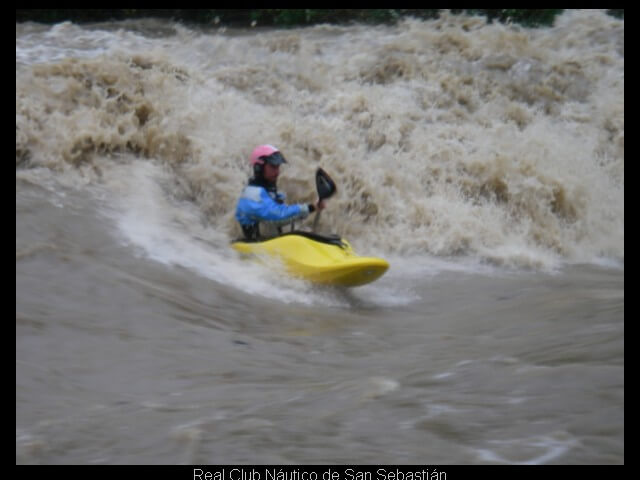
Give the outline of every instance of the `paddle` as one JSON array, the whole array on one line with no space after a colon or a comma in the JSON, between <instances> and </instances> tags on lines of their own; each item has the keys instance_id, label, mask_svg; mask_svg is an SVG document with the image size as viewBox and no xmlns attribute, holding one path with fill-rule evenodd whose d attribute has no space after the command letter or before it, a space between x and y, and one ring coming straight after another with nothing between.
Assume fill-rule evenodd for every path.
<instances>
[{"instance_id":1,"label":"paddle","mask_svg":"<svg viewBox=\"0 0 640 480\"><path fill-rule=\"evenodd\" d=\"M322 168L318 168L316 172L316 186L319 198L319 202L325 199L327 199L334 195L337 190L335 183L331 178ZM315 233L319 220L321 214L321 210L318 210L315 217L312 229Z\"/></svg>"}]
</instances>

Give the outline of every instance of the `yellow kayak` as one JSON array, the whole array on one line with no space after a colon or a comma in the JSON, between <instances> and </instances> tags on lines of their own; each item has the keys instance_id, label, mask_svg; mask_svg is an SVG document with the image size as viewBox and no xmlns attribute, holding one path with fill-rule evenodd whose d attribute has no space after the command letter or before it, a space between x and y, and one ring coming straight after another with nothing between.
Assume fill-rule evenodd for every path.
<instances>
[{"instance_id":1,"label":"yellow kayak","mask_svg":"<svg viewBox=\"0 0 640 480\"><path fill-rule=\"evenodd\" d=\"M347 241L336 236L327 236L315 234L310 232L296 231L270 239L257 242L236 241L232 242L232 247L241 253L258 257L265 255L281 258L287 270L291 274L319 284L351 287L363 285L374 281L384 274L389 267L389 263L383 259L371 257L362 257L355 254L351 246Z\"/></svg>"}]
</instances>

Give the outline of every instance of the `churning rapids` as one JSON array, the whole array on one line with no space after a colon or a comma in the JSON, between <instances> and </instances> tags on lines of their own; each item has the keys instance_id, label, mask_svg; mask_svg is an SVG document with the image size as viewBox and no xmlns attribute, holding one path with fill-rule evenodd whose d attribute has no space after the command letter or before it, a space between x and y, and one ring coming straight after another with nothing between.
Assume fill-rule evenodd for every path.
<instances>
[{"instance_id":1,"label":"churning rapids","mask_svg":"<svg viewBox=\"0 0 640 480\"><path fill-rule=\"evenodd\" d=\"M395 26L323 26L284 30L198 29L155 20L87 25L16 23L16 463L184 463L193 464L384 463L388 464L567 463L624 463L624 22L599 11L566 11L551 28L530 29L448 14L431 21L405 20ZM346 291L314 287L272 268L241 260L228 245L239 233L233 217L235 202L249 176L248 155L260 143L275 143L289 159L278 184L292 203L314 201L314 171L319 165L331 174L340 189L320 217L320 230L344 235L359 254L386 258L392 268L372 285Z\"/></svg>"}]
</instances>

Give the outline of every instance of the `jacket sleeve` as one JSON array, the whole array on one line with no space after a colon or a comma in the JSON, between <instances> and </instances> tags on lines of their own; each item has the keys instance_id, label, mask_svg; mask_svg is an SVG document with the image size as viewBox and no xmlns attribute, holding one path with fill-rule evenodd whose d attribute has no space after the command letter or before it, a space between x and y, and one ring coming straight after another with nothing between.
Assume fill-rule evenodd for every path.
<instances>
[{"instance_id":1,"label":"jacket sleeve","mask_svg":"<svg viewBox=\"0 0 640 480\"><path fill-rule=\"evenodd\" d=\"M238 202L236 213L236 217L241 224L245 225L260 222L268 222L276 224L280 224L287 223L293 220L305 218L309 215L309 209L307 205L303 204L287 205L278 203L271 198L265 189L258 187L247 187L247 188Z\"/></svg>"}]
</instances>

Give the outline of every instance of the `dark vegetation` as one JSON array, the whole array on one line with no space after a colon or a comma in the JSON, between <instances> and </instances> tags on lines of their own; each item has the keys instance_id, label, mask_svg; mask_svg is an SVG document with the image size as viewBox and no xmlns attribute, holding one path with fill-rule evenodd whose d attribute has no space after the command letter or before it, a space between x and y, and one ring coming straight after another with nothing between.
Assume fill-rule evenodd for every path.
<instances>
[{"instance_id":1,"label":"dark vegetation","mask_svg":"<svg viewBox=\"0 0 640 480\"><path fill-rule=\"evenodd\" d=\"M392 24L406 17L425 19L438 18L442 9L152 9L40 9L20 10L16 9L16 22L60 23L66 21L77 23L86 23L148 18L168 19L190 24L236 27L264 26L286 28L326 23L333 24ZM551 26L556 16L562 13L564 9L457 9L449 11L455 14L465 13L470 15L485 16L488 22L509 22L529 27ZM606 10L611 15L624 20L624 9Z\"/></svg>"}]
</instances>

